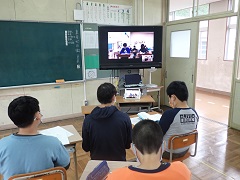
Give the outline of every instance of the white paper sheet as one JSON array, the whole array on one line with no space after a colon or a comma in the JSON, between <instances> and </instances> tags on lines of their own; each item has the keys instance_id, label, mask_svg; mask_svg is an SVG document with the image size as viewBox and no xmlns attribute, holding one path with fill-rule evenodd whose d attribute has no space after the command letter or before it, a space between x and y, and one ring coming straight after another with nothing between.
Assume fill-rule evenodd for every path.
<instances>
[{"instance_id":1,"label":"white paper sheet","mask_svg":"<svg viewBox=\"0 0 240 180\"><path fill-rule=\"evenodd\" d=\"M61 141L63 145L69 144L69 139L67 138L71 136L74 135L70 132L59 126L57 126L55 127L39 131L40 133L44 135L53 136L57 138Z\"/></svg>"},{"instance_id":2,"label":"white paper sheet","mask_svg":"<svg viewBox=\"0 0 240 180\"><path fill-rule=\"evenodd\" d=\"M162 115L157 113L157 114L150 115L149 113L144 112L140 112L139 114L138 112L138 117L143 120L147 119L155 121L159 121Z\"/></svg>"},{"instance_id":3,"label":"white paper sheet","mask_svg":"<svg viewBox=\"0 0 240 180\"><path fill-rule=\"evenodd\" d=\"M131 122L133 126L134 125L138 123L141 119L138 117L134 117L136 118L131 118Z\"/></svg>"},{"instance_id":4,"label":"white paper sheet","mask_svg":"<svg viewBox=\"0 0 240 180\"><path fill-rule=\"evenodd\" d=\"M98 32L96 31L85 31L83 32L84 34L84 49L89 49L98 48Z\"/></svg>"},{"instance_id":5,"label":"white paper sheet","mask_svg":"<svg viewBox=\"0 0 240 180\"><path fill-rule=\"evenodd\" d=\"M160 114L152 114L154 115L150 115L150 119L154 121L159 121L162 115Z\"/></svg>"}]
</instances>

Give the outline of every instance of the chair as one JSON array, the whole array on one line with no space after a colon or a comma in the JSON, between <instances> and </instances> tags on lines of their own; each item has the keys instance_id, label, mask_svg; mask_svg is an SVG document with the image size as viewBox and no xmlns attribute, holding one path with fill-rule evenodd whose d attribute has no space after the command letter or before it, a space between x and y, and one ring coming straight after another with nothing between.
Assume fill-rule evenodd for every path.
<instances>
[{"instance_id":1,"label":"chair","mask_svg":"<svg viewBox=\"0 0 240 180\"><path fill-rule=\"evenodd\" d=\"M168 144L168 148L170 151L170 159L162 159L163 162L182 161L186 159L191 156L192 157L196 156L197 148L198 132L199 131L195 130L189 133L178 135L174 135L169 138ZM194 154L190 154L192 153L188 151L183 157L173 159L172 157L173 155L173 150L174 150L185 147L189 146L193 144L195 143L195 145Z\"/></svg>"},{"instance_id":2,"label":"chair","mask_svg":"<svg viewBox=\"0 0 240 180\"><path fill-rule=\"evenodd\" d=\"M53 168L52 168L40 171L30 173L15 175L10 177L9 180L67 180L67 177L65 168L61 167L55 167Z\"/></svg>"}]
</instances>

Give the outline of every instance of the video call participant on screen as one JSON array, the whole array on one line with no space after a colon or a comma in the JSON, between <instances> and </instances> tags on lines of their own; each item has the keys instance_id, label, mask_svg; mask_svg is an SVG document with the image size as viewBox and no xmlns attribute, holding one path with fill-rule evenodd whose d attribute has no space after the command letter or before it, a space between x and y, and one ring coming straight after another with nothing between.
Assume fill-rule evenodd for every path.
<instances>
[{"instance_id":1,"label":"video call participant on screen","mask_svg":"<svg viewBox=\"0 0 240 180\"><path fill-rule=\"evenodd\" d=\"M54 167L59 166L65 167L65 169L68 169L70 164L70 159L69 154L65 148L62 144L57 138L50 136L43 135L38 133L38 126L41 122L42 115L40 112L39 104L38 100L32 97L28 96L22 96L13 100L9 105L8 110L8 114L10 118L13 122L18 128L18 132L9 136L5 137L0 140L0 174L2 174L5 180L7 180L10 176L18 174L23 174L43 170Z\"/></svg>"},{"instance_id":2,"label":"video call participant on screen","mask_svg":"<svg viewBox=\"0 0 240 180\"><path fill-rule=\"evenodd\" d=\"M90 155L92 160L105 160L126 161L126 153L125 149L129 149L132 139L131 140L132 127L130 119L128 115L118 110L117 106L114 106L116 98L116 89L114 85L110 83L103 83L98 87L97 92L97 99L102 104L94 108L90 115L86 116L83 123L82 132L82 136L83 140L82 145L83 150L87 152L90 151Z\"/></svg>"},{"instance_id":3,"label":"video call participant on screen","mask_svg":"<svg viewBox=\"0 0 240 180\"><path fill-rule=\"evenodd\" d=\"M181 162L165 163L161 163L160 159L161 157L162 148L161 148L163 141L163 134L161 128L158 124L151 120L145 120L141 121L134 126L132 134L132 139L133 141L132 148L134 152L140 163L137 167L132 166L121 168L116 170L109 174L107 179L111 180L115 180L119 179L124 180L146 180L144 179L151 180L156 179L173 180L175 179L180 180L190 180L191 176L191 172L189 170L186 165Z\"/></svg>"},{"instance_id":4,"label":"video call participant on screen","mask_svg":"<svg viewBox=\"0 0 240 180\"><path fill-rule=\"evenodd\" d=\"M123 47L120 52L120 54L129 54L130 53L130 49L131 48L127 47L127 43L123 43Z\"/></svg>"},{"instance_id":5,"label":"video call participant on screen","mask_svg":"<svg viewBox=\"0 0 240 180\"><path fill-rule=\"evenodd\" d=\"M133 54L133 58L136 58L138 51L136 47L137 46L133 46L132 51L131 51Z\"/></svg>"},{"instance_id":6,"label":"video call participant on screen","mask_svg":"<svg viewBox=\"0 0 240 180\"><path fill-rule=\"evenodd\" d=\"M168 142L169 138L173 135L189 133L190 132L197 128L197 124L199 119L199 117L197 113L193 108L189 107L187 103L188 97L188 90L186 85L185 82L179 81L172 81L167 88L166 92L169 98L169 103L172 108L164 112L159 122L160 125L163 131L164 136L164 140L167 144L166 146L166 150L163 154L162 158L169 159L170 155L168 147ZM175 150L173 154L173 159L178 158L183 156L187 153L189 148L188 147Z\"/></svg>"},{"instance_id":7,"label":"video call participant on screen","mask_svg":"<svg viewBox=\"0 0 240 180\"><path fill-rule=\"evenodd\" d=\"M140 48L139 52L143 54L148 53L148 48L143 44L141 44L141 48Z\"/></svg>"}]
</instances>

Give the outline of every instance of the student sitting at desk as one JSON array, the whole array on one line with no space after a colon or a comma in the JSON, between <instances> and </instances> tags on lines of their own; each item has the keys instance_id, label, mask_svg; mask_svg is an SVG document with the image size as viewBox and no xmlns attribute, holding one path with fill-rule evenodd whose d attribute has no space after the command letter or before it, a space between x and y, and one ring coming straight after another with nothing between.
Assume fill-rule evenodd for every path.
<instances>
[{"instance_id":1,"label":"student sitting at desk","mask_svg":"<svg viewBox=\"0 0 240 180\"><path fill-rule=\"evenodd\" d=\"M59 166L65 167L67 170L70 164L70 159L69 155L67 151L60 141L56 138L51 136L47 136L39 134L37 128L41 121L42 114L40 112L39 104L38 100L32 97L28 96L23 96L13 100L10 104L8 108L8 114L10 118L17 127L18 125L19 131L16 133L11 135L0 140L0 174L3 174L4 180L8 180L9 177L18 174L23 174L43 170L54 167Z\"/></svg>"},{"instance_id":2,"label":"student sitting at desk","mask_svg":"<svg viewBox=\"0 0 240 180\"><path fill-rule=\"evenodd\" d=\"M133 53L133 58L136 58L138 51L136 47L137 46L133 46L133 48L131 52Z\"/></svg>"},{"instance_id":3,"label":"student sitting at desk","mask_svg":"<svg viewBox=\"0 0 240 180\"><path fill-rule=\"evenodd\" d=\"M130 148L132 127L130 119L128 115L118 110L114 105L116 98L116 94L117 92L115 86L110 83L103 83L98 87L97 92L97 98L101 105L93 109L90 115L86 116L83 123L82 132L82 139L83 137L82 147L86 152L90 151L90 155L92 160L105 160L126 161L126 153L125 149Z\"/></svg>"},{"instance_id":4,"label":"student sitting at desk","mask_svg":"<svg viewBox=\"0 0 240 180\"><path fill-rule=\"evenodd\" d=\"M169 138L173 135L189 133L190 132L197 128L197 125L199 117L197 113L194 109L189 107L187 103L188 97L188 90L186 85L185 82L179 81L172 81L167 88L166 92L169 98L169 103L170 105L173 109L168 110L164 112L159 122L160 125L163 131L164 136L164 140L167 144L166 148L167 146L168 148L168 142ZM173 159L182 157L187 153L189 148L182 148L174 151L173 155ZM169 149L165 149L167 150L164 152L162 157L165 159L169 159L170 157Z\"/></svg>"},{"instance_id":5,"label":"student sitting at desk","mask_svg":"<svg viewBox=\"0 0 240 180\"><path fill-rule=\"evenodd\" d=\"M148 48L143 44L141 44L141 47L139 51L141 54L145 54L148 53Z\"/></svg>"},{"instance_id":6,"label":"student sitting at desk","mask_svg":"<svg viewBox=\"0 0 240 180\"><path fill-rule=\"evenodd\" d=\"M120 54L130 54L130 49L131 48L127 47L127 43L123 43L123 47L120 52Z\"/></svg>"},{"instance_id":7,"label":"student sitting at desk","mask_svg":"<svg viewBox=\"0 0 240 180\"><path fill-rule=\"evenodd\" d=\"M140 163L140 165L136 167L132 166L121 168L114 171L108 175L107 180L117 180L119 179L124 180L155 180L159 179L170 180L190 180L191 174L189 170L186 165L181 162L165 163L161 163L160 159L162 152L163 134L160 126L156 123L151 120L145 120L141 121L134 126L132 134L132 138L133 142L132 147L133 151L138 159Z\"/></svg>"}]
</instances>

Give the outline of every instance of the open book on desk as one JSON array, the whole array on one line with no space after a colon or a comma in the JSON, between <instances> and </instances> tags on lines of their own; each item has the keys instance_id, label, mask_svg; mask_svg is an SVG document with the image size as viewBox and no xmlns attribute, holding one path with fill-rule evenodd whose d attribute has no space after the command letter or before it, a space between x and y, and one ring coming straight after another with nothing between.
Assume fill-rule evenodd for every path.
<instances>
[{"instance_id":1,"label":"open book on desk","mask_svg":"<svg viewBox=\"0 0 240 180\"><path fill-rule=\"evenodd\" d=\"M152 115L148 113L144 112L141 112L137 114L139 116L137 117L131 118L131 123L134 125L139 122L139 121L148 119L151 120L155 121L159 121L162 115L158 113Z\"/></svg>"}]
</instances>

